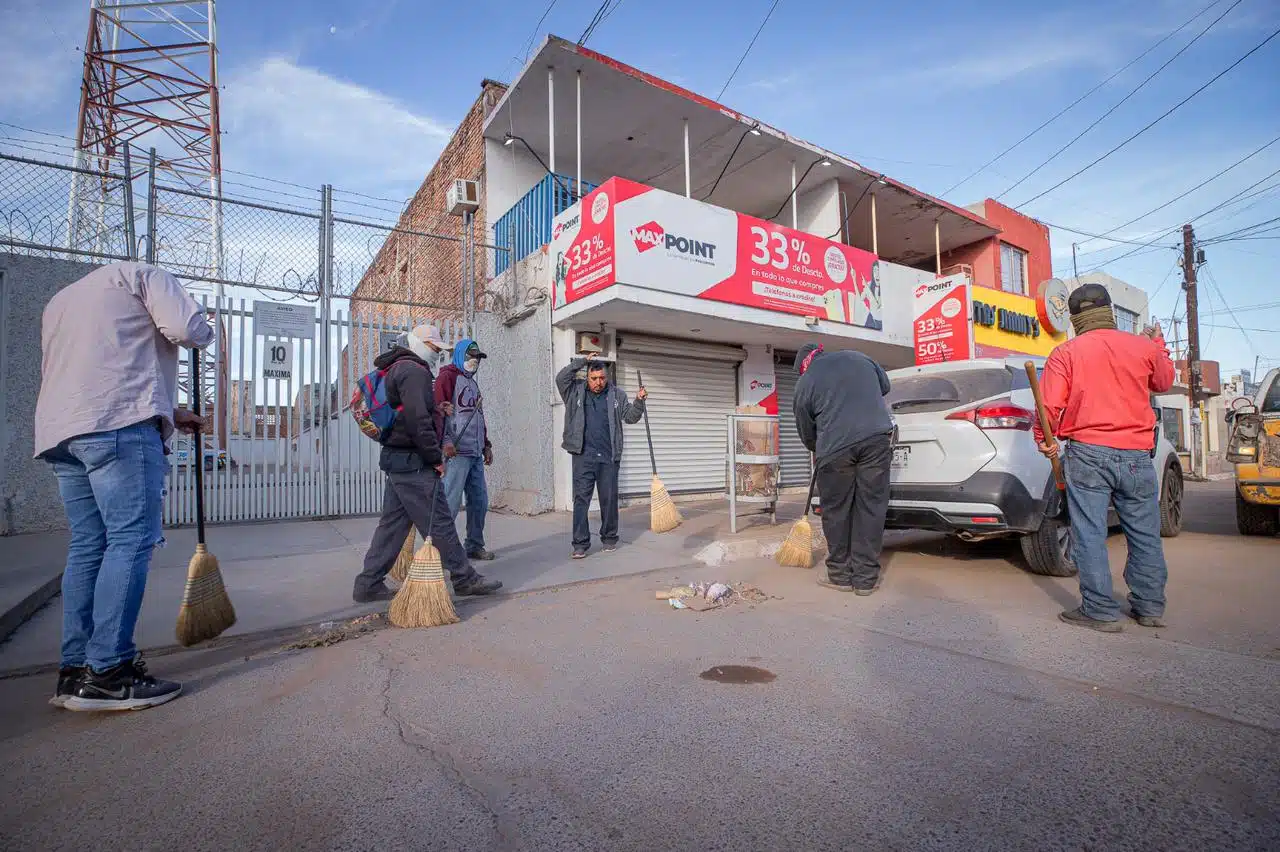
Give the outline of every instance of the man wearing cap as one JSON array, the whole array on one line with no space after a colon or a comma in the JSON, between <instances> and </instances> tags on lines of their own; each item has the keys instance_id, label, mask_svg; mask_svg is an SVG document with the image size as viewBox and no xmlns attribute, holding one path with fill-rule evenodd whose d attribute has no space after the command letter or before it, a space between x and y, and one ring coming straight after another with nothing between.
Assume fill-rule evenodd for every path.
<instances>
[{"instance_id":1,"label":"man wearing cap","mask_svg":"<svg viewBox=\"0 0 1280 852\"><path fill-rule=\"evenodd\" d=\"M868 596L874 592L882 570L879 561L890 494L893 422L882 397L890 391L890 381L880 364L856 350L825 353L821 345L807 344L799 350L793 366L799 375L794 394L794 411L797 430L806 449L815 454L817 489L821 497L823 531L828 545L827 576L820 584L839 591Z\"/></svg>"},{"instance_id":2,"label":"man wearing cap","mask_svg":"<svg viewBox=\"0 0 1280 852\"><path fill-rule=\"evenodd\" d=\"M375 358L374 366L385 371L387 402L400 411L381 450L380 467L386 474L383 509L361 572L354 582L353 598L360 603L391 599L394 594L384 583L411 529L415 527L424 537L429 535L440 552L444 568L449 571L456 595L490 595L502 586L501 582L487 580L472 567L459 539L441 481L448 471L437 428L431 365L438 362L446 346L436 327L424 324L403 335L391 349Z\"/></svg>"},{"instance_id":3,"label":"man wearing cap","mask_svg":"<svg viewBox=\"0 0 1280 852\"><path fill-rule=\"evenodd\" d=\"M465 549L470 560L494 560L494 554L485 548L484 527L488 504L488 495L484 468L493 462L493 452L487 433L482 397L476 378L481 361L487 357L474 340L463 338L453 348L452 362L441 368L434 384L434 396L439 433L442 437L444 455L448 461L444 482L450 513L456 519L465 493L467 512Z\"/></svg>"},{"instance_id":4,"label":"man wearing cap","mask_svg":"<svg viewBox=\"0 0 1280 852\"><path fill-rule=\"evenodd\" d=\"M1124 575L1129 590L1130 616L1142 626L1163 627L1167 570L1160 533L1159 486L1151 455L1154 446L1156 421L1150 394L1167 392L1174 382L1174 368L1158 324L1138 335L1117 330L1111 299L1105 287L1090 282L1071 293L1068 306L1076 336L1055 349L1046 361L1040 385L1054 435L1069 442L1062 456L1073 545L1072 556L1077 567L1082 598L1081 606L1059 614L1064 622L1104 632L1120 632L1119 605L1112 596L1112 579L1106 547L1109 507L1114 505L1129 546ZM1043 434L1038 420L1032 430L1042 453L1051 459L1059 454L1057 440Z\"/></svg>"}]
</instances>

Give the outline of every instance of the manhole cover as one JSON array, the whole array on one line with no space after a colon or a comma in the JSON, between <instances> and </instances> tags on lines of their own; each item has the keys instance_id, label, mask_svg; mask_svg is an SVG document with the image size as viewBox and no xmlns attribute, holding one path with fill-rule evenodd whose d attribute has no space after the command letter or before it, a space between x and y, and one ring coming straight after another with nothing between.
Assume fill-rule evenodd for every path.
<instances>
[{"instance_id":1,"label":"manhole cover","mask_svg":"<svg viewBox=\"0 0 1280 852\"><path fill-rule=\"evenodd\" d=\"M722 665L710 668L702 672L699 676L702 679L720 683L735 684L753 684L768 683L776 680L776 675L768 670L753 666L731 665Z\"/></svg>"}]
</instances>

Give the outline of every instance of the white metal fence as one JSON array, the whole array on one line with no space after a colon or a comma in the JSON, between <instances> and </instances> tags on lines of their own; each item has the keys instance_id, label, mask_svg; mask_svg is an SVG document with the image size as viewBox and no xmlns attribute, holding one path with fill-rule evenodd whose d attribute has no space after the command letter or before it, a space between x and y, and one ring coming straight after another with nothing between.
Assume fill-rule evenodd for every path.
<instances>
[{"instance_id":1,"label":"white metal fence","mask_svg":"<svg viewBox=\"0 0 1280 852\"><path fill-rule=\"evenodd\" d=\"M206 297L205 305L217 332L214 344L202 358L196 386L217 386L213 398L212 425L198 453L188 438L175 439L164 512L167 526L195 523L195 464L205 465L205 519L213 523L372 514L380 511L384 479L378 467L379 445L359 432L349 412L349 400L358 380L373 368L373 359L404 331L422 319L395 324L379 319L368 321L339 310L326 320L313 306L287 305L290 324L281 323L275 303L226 298L221 305ZM185 361L180 372L181 404L191 405L191 364ZM447 342L467 335L462 322L435 321ZM326 376L325 342L333 357Z\"/></svg>"}]
</instances>

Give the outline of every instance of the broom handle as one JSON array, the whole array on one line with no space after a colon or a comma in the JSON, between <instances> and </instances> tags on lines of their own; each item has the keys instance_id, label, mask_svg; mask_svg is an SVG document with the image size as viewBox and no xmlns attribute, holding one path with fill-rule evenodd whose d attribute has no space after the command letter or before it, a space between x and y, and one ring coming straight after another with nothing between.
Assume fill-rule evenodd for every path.
<instances>
[{"instance_id":1,"label":"broom handle","mask_svg":"<svg viewBox=\"0 0 1280 852\"><path fill-rule=\"evenodd\" d=\"M650 457L653 476L657 476L656 462L650 428L649 420L647 414L647 399L643 414L647 444ZM637 370L638 385L642 388L644 387L642 376Z\"/></svg>"},{"instance_id":2,"label":"broom handle","mask_svg":"<svg viewBox=\"0 0 1280 852\"><path fill-rule=\"evenodd\" d=\"M1041 389L1035 367L1034 362L1028 361L1024 364L1037 409L1037 414L1046 442L1055 440L1051 427L1050 420L1044 404ZM1058 490L1065 490L1065 481L1060 459L1057 455L1050 459L1056 486Z\"/></svg>"},{"instance_id":3,"label":"broom handle","mask_svg":"<svg viewBox=\"0 0 1280 852\"><path fill-rule=\"evenodd\" d=\"M810 514L813 496L815 491L817 474L816 464L811 455L811 464L813 464L813 470L811 476L808 492L805 504L804 514L806 517Z\"/></svg>"},{"instance_id":4,"label":"broom handle","mask_svg":"<svg viewBox=\"0 0 1280 852\"><path fill-rule=\"evenodd\" d=\"M204 500L203 453L202 431L198 428L194 431L195 453L196 492L197 540L200 545L205 545ZM193 412L197 417L201 416L200 351L194 347L191 351L191 379L190 384Z\"/></svg>"}]
</instances>

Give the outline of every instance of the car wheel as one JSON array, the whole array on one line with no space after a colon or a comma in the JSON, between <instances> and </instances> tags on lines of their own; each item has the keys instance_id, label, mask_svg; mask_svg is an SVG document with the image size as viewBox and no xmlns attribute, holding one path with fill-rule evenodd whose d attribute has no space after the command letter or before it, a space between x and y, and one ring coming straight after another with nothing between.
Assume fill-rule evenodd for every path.
<instances>
[{"instance_id":1,"label":"car wheel","mask_svg":"<svg viewBox=\"0 0 1280 852\"><path fill-rule=\"evenodd\" d=\"M1021 536L1020 544L1028 569L1033 573L1045 576L1064 577L1075 576L1077 569L1071 557L1071 533L1069 524L1057 518L1045 518L1037 532Z\"/></svg>"},{"instance_id":2,"label":"car wheel","mask_svg":"<svg viewBox=\"0 0 1280 852\"><path fill-rule=\"evenodd\" d=\"M1241 535L1252 536L1275 536L1280 530L1280 507L1253 504L1246 501L1237 488L1235 495L1237 527Z\"/></svg>"},{"instance_id":3,"label":"car wheel","mask_svg":"<svg viewBox=\"0 0 1280 852\"><path fill-rule=\"evenodd\" d=\"M1182 509L1184 488L1182 476L1178 467L1171 464L1166 470L1163 479L1160 503L1160 518L1161 524L1160 533L1162 537L1175 537L1180 533L1182 525Z\"/></svg>"}]
</instances>

